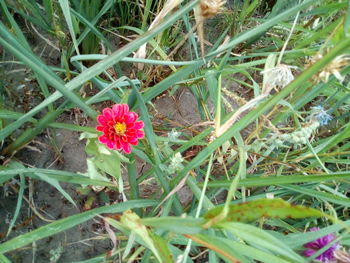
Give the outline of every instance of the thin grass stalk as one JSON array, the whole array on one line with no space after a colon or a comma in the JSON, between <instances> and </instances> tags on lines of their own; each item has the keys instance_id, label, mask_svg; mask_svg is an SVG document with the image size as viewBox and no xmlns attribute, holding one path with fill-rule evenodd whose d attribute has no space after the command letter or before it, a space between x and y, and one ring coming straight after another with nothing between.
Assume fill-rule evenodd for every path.
<instances>
[{"instance_id":1,"label":"thin grass stalk","mask_svg":"<svg viewBox=\"0 0 350 263\"><path fill-rule=\"evenodd\" d=\"M6 29L2 23L0 23L0 34L7 39L7 42L4 38L0 38L0 42L4 47L21 60L29 67L31 68L45 79L49 83L68 99L78 106L83 110L91 117L96 117L97 113L93 109L86 105L80 97L71 91L66 89L62 81L46 66L33 54L23 50L23 49L16 39L12 37L10 33Z\"/></svg>"},{"instance_id":2,"label":"thin grass stalk","mask_svg":"<svg viewBox=\"0 0 350 263\"><path fill-rule=\"evenodd\" d=\"M184 14L191 10L197 3L197 0L189 3L171 16L163 23L154 29L146 33L142 36L118 50L112 54L107 58L99 62L93 66L87 69L76 77L66 84L66 90L71 91L79 87L92 78L101 73L108 68L112 66L118 62L124 57L128 55L135 50L141 45L149 40L155 35L159 33L170 26L180 17ZM26 122L27 119L31 117L37 113L42 109L58 99L63 95L57 91L52 95L22 117L15 122L10 124L0 131L0 141L10 134L16 129ZM90 112L89 116L90 115L96 116L98 114L95 112ZM0 37L0 44L2 40Z\"/></svg>"},{"instance_id":3,"label":"thin grass stalk","mask_svg":"<svg viewBox=\"0 0 350 263\"><path fill-rule=\"evenodd\" d=\"M256 108L240 119L240 121L234 124L223 134L212 142L203 150L182 170L180 178L182 178L192 169L196 167L200 164L214 151L219 147L226 141L230 139L235 133L240 131L267 111L292 92L302 85L307 81L315 74L323 68L329 63L338 55L346 50L350 44L350 39L346 39L337 45L327 54L323 58L307 69L302 73L292 82L282 90L278 93L273 96L269 99L262 103Z\"/></svg>"},{"instance_id":4,"label":"thin grass stalk","mask_svg":"<svg viewBox=\"0 0 350 263\"><path fill-rule=\"evenodd\" d=\"M9 21L11 25L15 30L15 33L17 37L21 42L23 47L25 47L31 53L31 49L23 33L16 22L12 15L10 13L4 1L0 1L1 7L2 7L6 17ZM38 83L45 97L49 97L49 93L48 88L45 81L35 72L35 76L38 81ZM53 106L49 105L48 109L49 111L53 111Z\"/></svg>"},{"instance_id":5,"label":"thin grass stalk","mask_svg":"<svg viewBox=\"0 0 350 263\"><path fill-rule=\"evenodd\" d=\"M326 174L313 175L309 175L305 176L305 175L292 174L288 176L268 177L256 177L241 179L238 184L239 187L262 187L272 185L298 184L305 183L316 183L332 181L338 182L343 182L348 179L350 179L350 172L340 172L336 173ZM209 187L214 188L226 188L230 186L231 182L226 180L225 181L221 180L217 180L209 183ZM199 187L203 183L198 183Z\"/></svg>"},{"instance_id":6,"label":"thin grass stalk","mask_svg":"<svg viewBox=\"0 0 350 263\"><path fill-rule=\"evenodd\" d=\"M230 184L230 185L224 207L222 211L213 221L209 221L207 226L206 227L206 228L210 226L210 224L215 223L218 221L220 221L225 218L228 214L229 210L229 206L231 201L235 194L235 192L238 186L238 184L243 174L244 177L246 170L246 153L244 150L244 143L239 133L238 132L235 136L239 149L239 155L240 159L239 163L239 167L238 171L236 175Z\"/></svg>"},{"instance_id":7,"label":"thin grass stalk","mask_svg":"<svg viewBox=\"0 0 350 263\"><path fill-rule=\"evenodd\" d=\"M148 18L149 20L149 15L151 10L151 6L153 1L151 0L146 0L146 3L144 7L144 11L142 15L142 21L141 30L145 31L146 30L147 22Z\"/></svg>"},{"instance_id":8,"label":"thin grass stalk","mask_svg":"<svg viewBox=\"0 0 350 263\"><path fill-rule=\"evenodd\" d=\"M154 162L155 167L154 168L155 174L159 182L166 193L170 193L170 187L163 172L160 169L161 160L157 148L155 141L155 136L146 106L144 101L142 97L137 89L132 83L130 80L131 87L132 86L137 98L138 103L145 126L144 129L153 154ZM182 207L180 202L177 197L176 199L175 197L174 204L177 214L181 214L182 212ZM175 195L177 195L176 192Z\"/></svg>"},{"instance_id":9,"label":"thin grass stalk","mask_svg":"<svg viewBox=\"0 0 350 263\"><path fill-rule=\"evenodd\" d=\"M77 41L76 36L73 25L72 18L70 10L69 1L67 0L58 0L58 1L60 5L64 16L70 33L73 43L75 50L78 55L80 55L79 49Z\"/></svg>"},{"instance_id":10,"label":"thin grass stalk","mask_svg":"<svg viewBox=\"0 0 350 263\"><path fill-rule=\"evenodd\" d=\"M146 59L136 58L126 57L122 59L121 58L121 62L140 63L158 65L170 65L179 66L192 65L198 63L195 61L178 61L162 60ZM100 60L104 59L109 56L108 55L94 54L87 54L89 55L85 55L75 56L71 57L71 62L75 61L92 60Z\"/></svg>"},{"instance_id":11,"label":"thin grass stalk","mask_svg":"<svg viewBox=\"0 0 350 263\"><path fill-rule=\"evenodd\" d=\"M213 161L213 153L210 157L207 169L201 194L197 208L196 215L195 213L195 218L199 218L202 208L208 183L212 165ZM182 263L186 263L187 261L188 255L190 251L192 243L192 240L190 239L187 244L185 251L184 251Z\"/></svg>"},{"instance_id":12,"label":"thin grass stalk","mask_svg":"<svg viewBox=\"0 0 350 263\"><path fill-rule=\"evenodd\" d=\"M213 57L217 55L230 49L238 44L250 39L258 34L267 30L274 25L281 21L285 20L286 18L291 16L295 14L299 11L305 9L312 4L317 2L317 0L307 0L300 4L281 13L273 18L272 18L247 32L240 35L233 39L228 43L225 45L219 47L219 48L212 52L208 53L205 59L208 60Z\"/></svg>"},{"instance_id":13,"label":"thin grass stalk","mask_svg":"<svg viewBox=\"0 0 350 263\"><path fill-rule=\"evenodd\" d=\"M116 0L107 0L104 5L99 12L96 17L89 22L90 25L93 26L94 26L101 17L112 7L115 1ZM92 28L93 27L86 27L83 32L82 32L77 40L77 44L80 45L81 43L89 33ZM75 12L72 9L73 13ZM72 55L72 54L73 53L69 54Z\"/></svg>"},{"instance_id":14,"label":"thin grass stalk","mask_svg":"<svg viewBox=\"0 0 350 263\"><path fill-rule=\"evenodd\" d=\"M83 17L83 16L73 9L71 9L72 14L77 18L84 24L86 25L86 27L90 29L96 36L97 37L106 45L109 50L111 50L113 49L111 44L99 30L95 28L93 24ZM79 55L81 54L76 53Z\"/></svg>"},{"instance_id":15,"label":"thin grass stalk","mask_svg":"<svg viewBox=\"0 0 350 263\"><path fill-rule=\"evenodd\" d=\"M130 198L128 199L134 200L139 198L139 190L137 182L136 183L137 173L135 159L134 155L132 153L129 157L129 161L130 161L127 165L128 176L128 180L130 188ZM141 216L141 209L138 209L134 211L140 216Z\"/></svg>"},{"instance_id":16,"label":"thin grass stalk","mask_svg":"<svg viewBox=\"0 0 350 263\"><path fill-rule=\"evenodd\" d=\"M2 154L9 154L14 152L21 148L31 141L33 138L39 134L53 122L60 114L64 112L66 103L63 103L59 108L54 111L50 112L49 112L41 119L36 123L34 128L31 128L27 129L10 144L4 149L3 148Z\"/></svg>"},{"instance_id":17,"label":"thin grass stalk","mask_svg":"<svg viewBox=\"0 0 350 263\"><path fill-rule=\"evenodd\" d=\"M191 190L194 196L199 200L201 199L201 195L202 191L201 190L198 186L196 180L191 176L189 176L186 182L188 186ZM204 209L208 210L215 207L215 206L207 196L204 196L203 199L203 205ZM210 184L209 182L208 185Z\"/></svg>"},{"instance_id":18,"label":"thin grass stalk","mask_svg":"<svg viewBox=\"0 0 350 263\"><path fill-rule=\"evenodd\" d=\"M8 237L12 230L15 224L19 214L22 204L23 196L25 188L25 178L23 174L21 174L19 175L20 179L20 186L17 198L17 203L15 211L12 219L9 225L9 227L7 232L6 237Z\"/></svg>"}]
</instances>

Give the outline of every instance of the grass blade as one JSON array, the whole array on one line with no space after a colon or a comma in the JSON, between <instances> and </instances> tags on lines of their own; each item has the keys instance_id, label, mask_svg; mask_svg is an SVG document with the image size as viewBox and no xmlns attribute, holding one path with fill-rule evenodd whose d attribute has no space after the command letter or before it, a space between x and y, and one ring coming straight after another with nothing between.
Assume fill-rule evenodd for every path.
<instances>
[{"instance_id":1,"label":"grass blade","mask_svg":"<svg viewBox=\"0 0 350 263\"><path fill-rule=\"evenodd\" d=\"M14 226L20 211L21 205L22 207L22 202L25 186L25 179L23 175L21 174L19 175L20 179L20 187L17 199L17 203L13 218L12 219L9 226L6 237L7 236L9 236L13 227Z\"/></svg>"},{"instance_id":2,"label":"grass blade","mask_svg":"<svg viewBox=\"0 0 350 263\"><path fill-rule=\"evenodd\" d=\"M62 219L56 221L27 233L14 238L1 244L0 245L0 254L1 254L17 249L33 242L52 235L56 234L65 230L71 228L92 218L99 214L104 213L120 213L128 209L141 208L156 205L157 203L156 201L148 200L134 200L118 204L97 208L75 215Z\"/></svg>"}]
</instances>

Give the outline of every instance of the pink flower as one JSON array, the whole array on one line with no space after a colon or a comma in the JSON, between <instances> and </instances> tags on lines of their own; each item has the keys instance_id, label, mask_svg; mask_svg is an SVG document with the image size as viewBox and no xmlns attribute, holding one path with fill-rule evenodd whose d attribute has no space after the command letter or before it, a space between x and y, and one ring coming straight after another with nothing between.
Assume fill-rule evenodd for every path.
<instances>
[{"instance_id":1,"label":"pink flower","mask_svg":"<svg viewBox=\"0 0 350 263\"><path fill-rule=\"evenodd\" d=\"M111 108L107 108L103 109L102 114L97 117L97 119L100 125L96 127L96 130L104 133L98 138L99 142L103 143L110 149L122 150L127 154L131 153L131 145L138 145L138 139L142 139L144 137L144 133L141 129L145 126L143 121L137 121L138 115L134 112L130 112L127 104L116 104Z\"/></svg>"},{"instance_id":2,"label":"pink flower","mask_svg":"<svg viewBox=\"0 0 350 263\"><path fill-rule=\"evenodd\" d=\"M309 257L311 256L334 240L337 237L333 234L329 234L327 235L322 237L315 240L304 245L305 248L308 248L304 251L304 255L305 257ZM335 250L339 249L339 244L340 243L336 242L333 244L326 250L317 257L315 258L319 261L327 263L331 262L335 259L334 254ZM311 231L317 231L321 229L317 227L316 227L314 227L309 230Z\"/></svg>"}]
</instances>

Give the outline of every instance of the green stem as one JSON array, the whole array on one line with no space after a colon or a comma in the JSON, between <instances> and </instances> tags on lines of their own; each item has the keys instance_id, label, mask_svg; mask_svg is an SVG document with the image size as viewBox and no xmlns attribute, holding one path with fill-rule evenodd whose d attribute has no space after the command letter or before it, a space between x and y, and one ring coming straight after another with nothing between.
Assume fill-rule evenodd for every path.
<instances>
[{"instance_id":1,"label":"green stem","mask_svg":"<svg viewBox=\"0 0 350 263\"><path fill-rule=\"evenodd\" d=\"M129 199L134 200L138 199L139 197L139 190L138 185L136 181L137 177L137 172L135 163L135 159L134 154L130 154L129 157L130 163L127 164L128 175L128 179L130 188L130 194ZM141 209L138 209L134 211L140 216L141 216Z\"/></svg>"}]
</instances>

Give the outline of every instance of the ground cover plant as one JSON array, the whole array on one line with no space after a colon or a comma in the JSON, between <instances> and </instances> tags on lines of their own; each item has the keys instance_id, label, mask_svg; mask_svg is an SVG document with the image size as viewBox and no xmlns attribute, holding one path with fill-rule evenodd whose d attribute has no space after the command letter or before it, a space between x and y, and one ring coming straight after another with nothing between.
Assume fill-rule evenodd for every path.
<instances>
[{"instance_id":1,"label":"ground cover plant","mask_svg":"<svg viewBox=\"0 0 350 263\"><path fill-rule=\"evenodd\" d=\"M349 87L350 55L350 3L344 0L265 1L261 0L132 1L102 0L91 1L63 0L21 1L0 0L0 73L0 134L1 156L0 177L0 262L279 262L350 262L349 166L350 162Z\"/></svg>"}]
</instances>

